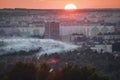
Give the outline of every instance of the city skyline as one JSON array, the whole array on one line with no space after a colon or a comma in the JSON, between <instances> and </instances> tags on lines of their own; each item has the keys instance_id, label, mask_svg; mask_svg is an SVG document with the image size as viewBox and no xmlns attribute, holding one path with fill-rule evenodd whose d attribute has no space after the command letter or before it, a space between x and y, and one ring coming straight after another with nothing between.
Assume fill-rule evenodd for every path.
<instances>
[{"instance_id":1,"label":"city skyline","mask_svg":"<svg viewBox=\"0 0 120 80\"><path fill-rule=\"evenodd\" d=\"M21 8L36 9L64 9L64 8L66 5L71 3L76 5L77 7L77 9L82 9L91 8L89 9L94 8L120 8L120 1L118 0L113 0L115 1L111 0L103 0L105 1L99 0L23 0L25 1L17 0L1 0L0 3L0 8Z\"/></svg>"}]
</instances>

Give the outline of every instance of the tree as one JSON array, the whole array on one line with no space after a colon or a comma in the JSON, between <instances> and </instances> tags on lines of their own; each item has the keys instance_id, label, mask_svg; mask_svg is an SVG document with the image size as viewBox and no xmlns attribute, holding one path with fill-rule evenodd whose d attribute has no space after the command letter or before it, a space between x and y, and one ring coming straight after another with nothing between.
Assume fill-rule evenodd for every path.
<instances>
[{"instance_id":1,"label":"tree","mask_svg":"<svg viewBox=\"0 0 120 80\"><path fill-rule=\"evenodd\" d=\"M40 62L42 63L38 66L37 73L37 80L46 80L49 75L50 71L49 73L50 69L50 65L46 62Z\"/></svg>"},{"instance_id":2,"label":"tree","mask_svg":"<svg viewBox=\"0 0 120 80\"><path fill-rule=\"evenodd\" d=\"M107 80L107 78L105 77L99 76L95 68L84 67L80 68L79 66L70 65L66 65L68 66L63 67L61 71L61 75L62 74L60 78L58 79L61 80ZM57 75L56 74L56 76L57 76Z\"/></svg>"},{"instance_id":3,"label":"tree","mask_svg":"<svg viewBox=\"0 0 120 80\"><path fill-rule=\"evenodd\" d=\"M17 62L15 66L13 68L8 74L8 80L35 80L36 78L36 68L35 64L31 63L27 63Z\"/></svg>"},{"instance_id":4,"label":"tree","mask_svg":"<svg viewBox=\"0 0 120 80\"><path fill-rule=\"evenodd\" d=\"M15 66L13 68L8 74L8 76L4 76L6 77L2 80L108 80L107 77L102 76L98 75L98 74L95 68L86 67L82 67L74 65L65 65L64 67L53 69L49 64L45 62L41 62L41 64L40 65L32 63L27 63L17 62ZM51 70L52 69L52 72Z\"/></svg>"}]
</instances>

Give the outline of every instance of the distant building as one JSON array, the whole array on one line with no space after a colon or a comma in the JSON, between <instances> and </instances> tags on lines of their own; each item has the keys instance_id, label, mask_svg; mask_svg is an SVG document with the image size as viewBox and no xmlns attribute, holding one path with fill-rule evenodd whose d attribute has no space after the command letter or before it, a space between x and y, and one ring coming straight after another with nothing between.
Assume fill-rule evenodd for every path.
<instances>
[{"instance_id":1,"label":"distant building","mask_svg":"<svg viewBox=\"0 0 120 80\"><path fill-rule=\"evenodd\" d=\"M7 27L2 26L4 27L0 27L0 32L1 32L0 36L3 37L1 36L5 37L9 36L8 37L16 36L17 37L34 37L32 36L40 37L44 35L45 29L45 23L43 22L31 22L33 23L29 23L29 25L24 27L22 25L20 28L20 24L17 28L16 26L11 27L7 26Z\"/></svg>"},{"instance_id":2,"label":"distant building","mask_svg":"<svg viewBox=\"0 0 120 80\"><path fill-rule=\"evenodd\" d=\"M91 23L87 24L89 23L80 24L68 25L60 25L60 35L64 41L66 39L64 38L69 38L68 41L69 39L68 43L69 42L71 37L68 36L72 36L72 34L76 33L85 35L87 37L91 38L97 36L98 33L105 33L114 32L115 30L115 26L113 25L106 25L102 24L104 25L99 24L99 22L97 23L93 23L95 24Z\"/></svg>"},{"instance_id":3,"label":"distant building","mask_svg":"<svg viewBox=\"0 0 120 80\"><path fill-rule=\"evenodd\" d=\"M112 41L114 44L114 41L120 41L120 32L114 32L110 33L100 33L96 36L105 40Z\"/></svg>"},{"instance_id":4,"label":"distant building","mask_svg":"<svg viewBox=\"0 0 120 80\"><path fill-rule=\"evenodd\" d=\"M112 45L104 45L100 44L102 45L96 45L93 47L90 48L94 51L97 51L99 53L103 53L107 52L112 53Z\"/></svg>"},{"instance_id":5,"label":"distant building","mask_svg":"<svg viewBox=\"0 0 120 80\"><path fill-rule=\"evenodd\" d=\"M54 39L59 40L60 38L60 29L59 31L60 24L57 22L47 22L45 25L45 38Z\"/></svg>"},{"instance_id":6,"label":"distant building","mask_svg":"<svg viewBox=\"0 0 120 80\"><path fill-rule=\"evenodd\" d=\"M75 44L80 45L84 44L84 43L86 40L86 36L82 34L74 33L73 33L71 37L71 42L73 42Z\"/></svg>"},{"instance_id":7,"label":"distant building","mask_svg":"<svg viewBox=\"0 0 120 80\"><path fill-rule=\"evenodd\" d=\"M120 42L117 42L113 44L112 47L113 52L120 52Z\"/></svg>"}]
</instances>

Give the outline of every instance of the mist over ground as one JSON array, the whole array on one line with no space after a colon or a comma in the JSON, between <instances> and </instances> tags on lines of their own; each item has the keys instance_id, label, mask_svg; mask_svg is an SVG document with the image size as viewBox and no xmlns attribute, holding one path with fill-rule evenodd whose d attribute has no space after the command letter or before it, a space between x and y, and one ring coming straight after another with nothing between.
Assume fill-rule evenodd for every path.
<instances>
[{"instance_id":1,"label":"mist over ground","mask_svg":"<svg viewBox=\"0 0 120 80\"><path fill-rule=\"evenodd\" d=\"M70 44L68 44L63 42L50 39L41 39L27 38L7 38L5 39L0 39L0 45L1 43L0 47L0 51L1 51L0 55L8 54L12 53L11 54L15 52L23 51L30 52L28 51L39 49L38 53L37 51L37 56L39 56L46 53L49 54L57 52L70 51L71 51L78 48L78 46Z\"/></svg>"}]
</instances>

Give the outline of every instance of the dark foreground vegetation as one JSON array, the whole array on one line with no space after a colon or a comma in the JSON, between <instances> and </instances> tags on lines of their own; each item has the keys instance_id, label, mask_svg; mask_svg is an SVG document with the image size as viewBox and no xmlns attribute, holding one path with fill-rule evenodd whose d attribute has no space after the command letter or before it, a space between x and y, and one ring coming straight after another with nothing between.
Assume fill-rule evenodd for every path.
<instances>
[{"instance_id":1,"label":"dark foreground vegetation","mask_svg":"<svg viewBox=\"0 0 120 80\"><path fill-rule=\"evenodd\" d=\"M17 62L11 69L8 73L4 74L1 78L1 80L108 80L108 78L104 76L100 76L96 70L97 69L86 67L81 67L73 65L64 65L63 67L54 69L54 68L51 67L48 63L44 62L40 63L41 64L27 63Z\"/></svg>"},{"instance_id":2,"label":"dark foreground vegetation","mask_svg":"<svg viewBox=\"0 0 120 80\"><path fill-rule=\"evenodd\" d=\"M61 52L61 54L57 53L48 55L46 54L41 56L40 59L48 61L51 59L53 59L57 60L56 64L52 67L57 67L61 66L65 64L75 65L84 66L93 67L97 69L99 71L100 75L106 75L108 76L110 80L120 80L120 53L100 53L94 52L91 50L76 50L74 51L66 52L62 54Z\"/></svg>"},{"instance_id":3,"label":"dark foreground vegetation","mask_svg":"<svg viewBox=\"0 0 120 80\"><path fill-rule=\"evenodd\" d=\"M120 80L120 57L119 53L113 53L115 54L107 53L100 53L94 52L91 50L74 50L76 51L71 51L59 53L47 54L45 54L41 55L38 59L38 56L31 54L33 55L15 55L1 56L0 59L0 80L109 80ZM105 77L106 76L108 77Z\"/></svg>"}]
</instances>

